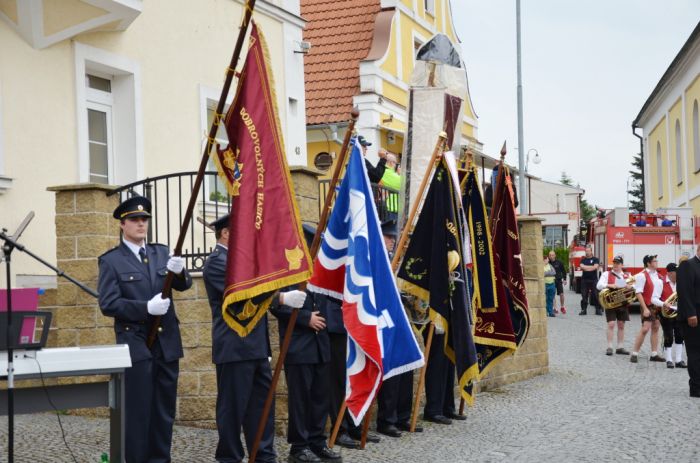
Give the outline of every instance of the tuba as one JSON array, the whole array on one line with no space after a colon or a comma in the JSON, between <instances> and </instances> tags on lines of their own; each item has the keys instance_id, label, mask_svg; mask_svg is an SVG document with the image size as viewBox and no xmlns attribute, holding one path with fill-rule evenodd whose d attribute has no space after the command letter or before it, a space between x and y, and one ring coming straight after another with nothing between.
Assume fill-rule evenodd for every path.
<instances>
[{"instance_id":1,"label":"tuba","mask_svg":"<svg viewBox=\"0 0 700 463\"><path fill-rule=\"evenodd\" d=\"M676 318L678 314L676 309L669 309L662 306L660 314L665 318L670 319ZM663 303L673 307L677 307L678 300L678 296L677 292L673 292Z\"/></svg>"},{"instance_id":2,"label":"tuba","mask_svg":"<svg viewBox=\"0 0 700 463\"><path fill-rule=\"evenodd\" d=\"M605 288L601 290L598 297L600 305L606 310L614 310L632 303L636 300L636 293L634 287L627 286L622 288ZM626 279L626 283L633 284L635 280L634 276L630 276Z\"/></svg>"}]
</instances>

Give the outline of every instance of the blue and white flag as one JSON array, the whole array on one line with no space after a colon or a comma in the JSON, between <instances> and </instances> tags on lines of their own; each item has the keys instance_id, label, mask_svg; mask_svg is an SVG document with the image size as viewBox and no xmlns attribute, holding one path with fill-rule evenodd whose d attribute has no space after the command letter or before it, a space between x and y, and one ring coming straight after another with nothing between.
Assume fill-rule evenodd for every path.
<instances>
[{"instance_id":1,"label":"blue and white flag","mask_svg":"<svg viewBox=\"0 0 700 463\"><path fill-rule=\"evenodd\" d=\"M345 177L338 192L319 253L314 263L314 272L308 286L310 290L342 299L343 320L348 333L346 399L348 411L358 426L374 399L382 380L421 367L424 363L423 355L417 343L402 305L382 235L376 208L365 166L358 143L354 142Z\"/></svg>"}]
</instances>

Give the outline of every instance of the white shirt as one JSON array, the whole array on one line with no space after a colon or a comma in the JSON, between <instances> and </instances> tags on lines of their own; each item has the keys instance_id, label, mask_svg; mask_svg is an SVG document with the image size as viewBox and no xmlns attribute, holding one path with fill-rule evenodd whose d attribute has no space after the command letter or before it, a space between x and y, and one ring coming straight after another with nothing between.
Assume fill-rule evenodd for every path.
<instances>
[{"instance_id":1,"label":"white shirt","mask_svg":"<svg viewBox=\"0 0 700 463\"><path fill-rule=\"evenodd\" d=\"M661 299L661 297L663 289L663 281L662 284L661 289L657 291L657 289L655 285L654 291L652 295L651 301L653 305L658 306L663 306L663 302ZM669 279L667 280L671 287L674 292L676 291L676 283L673 282Z\"/></svg>"},{"instance_id":2,"label":"white shirt","mask_svg":"<svg viewBox=\"0 0 700 463\"><path fill-rule=\"evenodd\" d=\"M663 288L663 283L659 276L657 272L653 270L645 270L636 275L635 276L635 292L638 294L643 293L646 280L646 274L647 272L653 285L652 299L657 290L660 295Z\"/></svg>"},{"instance_id":3,"label":"white shirt","mask_svg":"<svg viewBox=\"0 0 700 463\"><path fill-rule=\"evenodd\" d=\"M603 272L597 283L597 289L600 291L606 288L608 284L608 278L610 273L616 276L615 284L619 288L624 288L626 285L626 283L623 272L617 273L611 270Z\"/></svg>"},{"instance_id":4,"label":"white shirt","mask_svg":"<svg viewBox=\"0 0 700 463\"><path fill-rule=\"evenodd\" d=\"M133 243L127 240L123 240L123 242L132 252L137 258L140 262L141 261L141 257L139 253L140 249L144 249L145 251L145 242L143 242L139 245Z\"/></svg>"}]
</instances>

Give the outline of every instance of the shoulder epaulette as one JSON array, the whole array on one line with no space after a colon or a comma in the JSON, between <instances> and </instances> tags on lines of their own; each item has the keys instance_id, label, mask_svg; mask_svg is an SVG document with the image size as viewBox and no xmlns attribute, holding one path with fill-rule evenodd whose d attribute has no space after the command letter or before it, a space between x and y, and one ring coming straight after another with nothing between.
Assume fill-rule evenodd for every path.
<instances>
[{"instance_id":1,"label":"shoulder epaulette","mask_svg":"<svg viewBox=\"0 0 700 463\"><path fill-rule=\"evenodd\" d=\"M103 257L112 252L118 249L119 247L118 245L108 250L99 256L98 255L98 259Z\"/></svg>"}]
</instances>

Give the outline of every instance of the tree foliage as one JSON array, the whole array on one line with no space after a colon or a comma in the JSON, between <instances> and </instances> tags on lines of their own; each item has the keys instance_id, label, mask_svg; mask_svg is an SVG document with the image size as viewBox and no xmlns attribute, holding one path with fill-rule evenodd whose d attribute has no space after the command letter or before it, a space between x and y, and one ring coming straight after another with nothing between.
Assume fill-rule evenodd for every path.
<instances>
[{"instance_id":1,"label":"tree foliage","mask_svg":"<svg viewBox=\"0 0 700 463\"><path fill-rule=\"evenodd\" d=\"M632 181L627 192L629 196L629 202L628 207L633 210L640 212L645 211L644 189L643 178L643 161L642 154L640 153L635 155L632 162L632 170L629 171Z\"/></svg>"}]
</instances>

